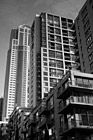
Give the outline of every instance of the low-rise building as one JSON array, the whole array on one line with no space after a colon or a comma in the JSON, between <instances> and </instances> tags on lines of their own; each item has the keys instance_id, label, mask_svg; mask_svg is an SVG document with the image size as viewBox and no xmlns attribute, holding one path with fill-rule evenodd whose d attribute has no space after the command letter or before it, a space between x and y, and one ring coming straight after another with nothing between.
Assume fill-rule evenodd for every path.
<instances>
[{"instance_id":1,"label":"low-rise building","mask_svg":"<svg viewBox=\"0 0 93 140\"><path fill-rule=\"evenodd\" d=\"M24 121L21 119L20 123L18 123L19 140L25 140L23 139L31 140L29 139L38 140L88 140L92 140L93 138L93 88L93 76L92 74L82 73L79 71L73 70L71 70L66 73L55 87L50 92L46 98L42 100L42 101L38 106L33 109L30 109L30 113L24 117ZM22 116L22 110L19 114ZM19 131L22 130L24 131Z\"/></svg>"}]
</instances>

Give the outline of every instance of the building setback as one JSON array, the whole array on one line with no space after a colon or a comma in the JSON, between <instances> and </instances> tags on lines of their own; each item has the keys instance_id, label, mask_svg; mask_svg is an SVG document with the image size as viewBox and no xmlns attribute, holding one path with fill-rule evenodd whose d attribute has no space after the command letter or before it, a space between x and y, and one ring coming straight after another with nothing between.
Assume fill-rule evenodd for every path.
<instances>
[{"instance_id":1,"label":"building setback","mask_svg":"<svg viewBox=\"0 0 93 140\"><path fill-rule=\"evenodd\" d=\"M92 19L93 15L93 1L91 0L87 0L81 9L76 19L75 18L75 23L76 33L78 46L80 59L81 71L91 73L93 73L93 17Z\"/></svg>"},{"instance_id":2,"label":"building setback","mask_svg":"<svg viewBox=\"0 0 93 140\"><path fill-rule=\"evenodd\" d=\"M77 57L75 55L75 48L76 44L75 35L75 28L72 28L73 22L73 20L48 13L41 13L40 15L36 15L36 16L31 28L31 51L30 62L31 66L30 79L30 86L29 106L31 107L35 107L40 101L42 99L48 96L48 92L55 86L62 77L65 72L70 68L78 69L80 63L76 62Z\"/></svg>"},{"instance_id":3,"label":"building setback","mask_svg":"<svg viewBox=\"0 0 93 140\"><path fill-rule=\"evenodd\" d=\"M11 31L10 42L10 46L8 52L7 58L6 75L5 79L4 96L3 114L3 120L7 120L14 109L14 108L16 105L26 107L28 106L28 102L29 86L29 70L30 50L30 27L29 27L25 25L21 25L17 28L19 29L14 29Z\"/></svg>"}]
</instances>

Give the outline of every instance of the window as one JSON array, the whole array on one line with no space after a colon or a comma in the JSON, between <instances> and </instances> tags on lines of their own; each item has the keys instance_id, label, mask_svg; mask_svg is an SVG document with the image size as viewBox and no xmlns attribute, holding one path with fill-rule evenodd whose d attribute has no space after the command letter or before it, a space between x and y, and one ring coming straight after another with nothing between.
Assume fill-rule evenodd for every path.
<instances>
[{"instance_id":1,"label":"window","mask_svg":"<svg viewBox=\"0 0 93 140\"><path fill-rule=\"evenodd\" d=\"M48 27L48 32L50 33L54 33L54 28L52 27Z\"/></svg>"},{"instance_id":2,"label":"window","mask_svg":"<svg viewBox=\"0 0 93 140\"><path fill-rule=\"evenodd\" d=\"M65 37L63 37L63 43L65 43L69 44L69 39Z\"/></svg>"},{"instance_id":3,"label":"window","mask_svg":"<svg viewBox=\"0 0 93 140\"><path fill-rule=\"evenodd\" d=\"M59 68L63 68L63 62L61 61L56 61L58 69Z\"/></svg>"},{"instance_id":4,"label":"window","mask_svg":"<svg viewBox=\"0 0 93 140\"><path fill-rule=\"evenodd\" d=\"M49 57L51 57L55 58L55 51L49 51Z\"/></svg>"},{"instance_id":5,"label":"window","mask_svg":"<svg viewBox=\"0 0 93 140\"><path fill-rule=\"evenodd\" d=\"M62 45L60 44L56 44L56 50L62 50Z\"/></svg>"},{"instance_id":6,"label":"window","mask_svg":"<svg viewBox=\"0 0 93 140\"><path fill-rule=\"evenodd\" d=\"M88 19L88 12L84 17L82 21L83 21L83 25Z\"/></svg>"},{"instance_id":7,"label":"window","mask_svg":"<svg viewBox=\"0 0 93 140\"><path fill-rule=\"evenodd\" d=\"M54 78L50 78L50 86L53 87L57 84L57 79Z\"/></svg>"},{"instance_id":8,"label":"window","mask_svg":"<svg viewBox=\"0 0 93 140\"><path fill-rule=\"evenodd\" d=\"M61 42L61 36L55 36L55 41L57 42Z\"/></svg>"},{"instance_id":9,"label":"window","mask_svg":"<svg viewBox=\"0 0 93 140\"><path fill-rule=\"evenodd\" d=\"M48 81L48 77L44 77L44 80L47 81Z\"/></svg>"},{"instance_id":10,"label":"window","mask_svg":"<svg viewBox=\"0 0 93 140\"><path fill-rule=\"evenodd\" d=\"M47 58L43 58L44 61L47 61Z\"/></svg>"},{"instance_id":11,"label":"window","mask_svg":"<svg viewBox=\"0 0 93 140\"><path fill-rule=\"evenodd\" d=\"M54 41L54 35L52 35L48 34L48 40L53 41Z\"/></svg>"},{"instance_id":12,"label":"window","mask_svg":"<svg viewBox=\"0 0 93 140\"><path fill-rule=\"evenodd\" d=\"M47 52L47 49L43 49L43 52Z\"/></svg>"},{"instance_id":13,"label":"window","mask_svg":"<svg viewBox=\"0 0 93 140\"><path fill-rule=\"evenodd\" d=\"M69 45L63 45L64 47L64 51L69 52L70 50Z\"/></svg>"},{"instance_id":14,"label":"window","mask_svg":"<svg viewBox=\"0 0 93 140\"><path fill-rule=\"evenodd\" d=\"M44 72L44 75L47 76L49 74L46 72Z\"/></svg>"},{"instance_id":15,"label":"window","mask_svg":"<svg viewBox=\"0 0 93 140\"><path fill-rule=\"evenodd\" d=\"M43 66L47 66L47 63L46 62L42 63L45 65Z\"/></svg>"},{"instance_id":16,"label":"window","mask_svg":"<svg viewBox=\"0 0 93 140\"><path fill-rule=\"evenodd\" d=\"M62 59L62 53L60 52L56 52L56 58Z\"/></svg>"},{"instance_id":17,"label":"window","mask_svg":"<svg viewBox=\"0 0 93 140\"><path fill-rule=\"evenodd\" d=\"M70 28L71 30L72 25L73 24L68 22L68 28Z\"/></svg>"},{"instance_id":18,"label":"window","mask_svg":"<svg viewBox=\"0 0 93 140\"><path fill-rule=\"evenodd\" d=\"M86 43L87 46L91 41L92 39L92 35L91 35L87 38Z\"/></svg>"},{"instance_id":19,"label":"window","mask_svg":"<svg viewBox=\"0 0 93 140\"><path fill-rule=\"evenodd\" d=\"M62 30L62 34L65 36L68 36L68 31L66 30Z\"/></svg>"},{"instance_id":20,"label":"window","mask_svg":"<svg viewBox=\"0 0 93 140\"><path fill-rule=\"evenodd\" d=\"M90 69L93 70L93 61L90 65Z\"/></svg>"},{"instance_id":21,"label":"window","mask_svg":"<svg viewBox=\"0 0 93 140\"><path fill-rule=\"evenodd\" d=\"M86 38L91 32L90 29L90 27L86 30L85 35Z\"/></svg>"},{"instance_id":22,"label":"window","mask_svg":"<svg viewBox=\"0 0 93 140\"><path fill-rule=\"evenodd\" d=\"M60 78L63 76L64 72L65 71L60 70L56 70L56 76Z\"/></svg>"},{"instance_id":23,"label":"window","mask_svg":"<svg viewBox=\"0 0 93 140\"><path fill-rule=\"evenodd\" d=\"M60 27L60 21L59 17L55 16L54 17L54 24L56 27Z\"/></svg>"},{"instance_id":24,"label":"window","mask_svg":"<svg viewBox=\"0 0 93 140\"><path fill-rule=\"evenodd\" d=\"M61 34L61 33L60 29L56 28L55 29L55 34Z\"/></svg>"},{"instance_id":25,"label":"window","mask_svg":"<svg viewBox=\"0 0 93 140\"><path fill-rule=\"evenodd\" d=\"M93 60L93 51L89 56L89 61Z\"/></svg>"},{"instance_id":26,"label":"window","mask_svg":"<svg viewBox=\"0 0 93 140\"><path fill-rule=\"evenodd\" d=\"M46 82L44 82L44 86L48 86L48 83Z\"/></svg>"},{"instance_id":27,"label":"window","mask_svg":"<svg viewBox=\"0 0 93 140\"><path fill-rule=\"evenodd\" d=\"M89 20L88 19L84 26L84 30L86 30L90 23L89 24Z\"/></svg>"},{"instance_id":28,"label":"window","mask_svg":"<svg viewBox=\"0 0 93 140\"><path fill-rule=\"evenodd\" d=\"M85 6L81 13L82 17L87 13L87 7Z\"/></svg>"},{"instance_id":29,"label":"window","mask_svg":"<svg viewBox=\"0 0 93 140\"><path fill-rule=\"evenodd\" d=\"M53 26L53 16L48 14L48 24L52 26Z\"/></svg>"},{"instance_id":30,"label":"window","mask_svg":"<svg viewBox=\"0 0 93 140\"><path fill-rule=\"evenodd\" d=\"M88 47L87 50L89 54L93 49L93 41Z\"/></svg>"},{"instance_id":31,"label":"window","mask_svg":"<svg viewBox=\"0 0 93 140\"><path fill-rule=\"evenodd\" d=\"M55 43L51 42L49 42L48 45L50 49L55 49Z\"/></svg>"},{"instance_id":32,"label":"window","mask_svg":"<svg viewBox=\"0 0 93 140\"><path fill-rule=\"evenodd\" d=\"M49 66L54 67L56 67L56 61L52 59L50 59L49 62Z\"/></svg>"},{"instance_id":33,"label":"window","mask_svg":"<svg viewBox=\"0 0 93 140\"><path fill-rule=\"evenodd\" d=\"M62 27L63 29L67 29L67 22L62 22Z\"/></svg>"},{"instance_id":34,"label":"window","mask_svg":"<svg viewBox=\"0 0 93 140\"><path fill-rule=\"evenodd\" d=\"M56 69L51 69L53 68L49 69L50 73L50 76L55 77L56 77Z\"/></svg>"}]
</instances>

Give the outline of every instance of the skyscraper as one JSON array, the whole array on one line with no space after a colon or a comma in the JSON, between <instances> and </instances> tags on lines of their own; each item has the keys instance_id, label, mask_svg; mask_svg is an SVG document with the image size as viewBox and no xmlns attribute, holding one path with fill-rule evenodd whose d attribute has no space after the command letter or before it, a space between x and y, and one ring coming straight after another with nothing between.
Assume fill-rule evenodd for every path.
<instances>
[{"instance_id":1,"label":"skyscraper","mask_svg":"<svg viewBox=\"0 0 93 140\"><path fill-rule=\"evenodd\" d=\"M11 32L10 42L10 46L8 52L7 58L6 75L5 79L4 96L3 114L3 120L5 120L9 118L9 116L13 110L16 105L26 107L28 106L29 87L29 72L30 48L30 27L29 27L25 25L21 25L17 28L19 29L13 29Z\"/></svg>"},{"instance_id":2,"label":"skyscraper","mask_svg":"<svg viewBox=\"0 0 93 140\"><path fill-rule=\"evenodd\" d=\"M87 0L81 9L76 19L75 20L76 33L78 46L80 59L81 71L91 73L93 73L93 17L92 19L93 15L93 1L91 0Z\"/></svg>"},{"instance_id":3,"label":"skyscraper","mask_svg":"<svg viewBox=\"0 0 93 140\"><path fill-rule=\"evenodd\" d=\"M3 98L0 98L0 121L2 121L2 116L3 104Z\"/></svg>"},{"instance_id":4,"label":"skyscraper","mask_svg":"<svg viewBox=\"0 0 93 140\"><path fill-rule=\"evenodd\" d=\"M74 28L72 28L73 22L73 20L62 17L48 13L41 13L40 15L36 15L36 16L31 28L31 54L30 61L31 65L30 80L30 88L29 105L33 107L34 106L36 106L39 101L44 98L47 97L48 93L57 83L62 77L64 73L66 73L67 70L72 67L74 68L78 68L79 64L74 61L76 61L75 50L75 41Z\"/></svg>"}]
</instances>

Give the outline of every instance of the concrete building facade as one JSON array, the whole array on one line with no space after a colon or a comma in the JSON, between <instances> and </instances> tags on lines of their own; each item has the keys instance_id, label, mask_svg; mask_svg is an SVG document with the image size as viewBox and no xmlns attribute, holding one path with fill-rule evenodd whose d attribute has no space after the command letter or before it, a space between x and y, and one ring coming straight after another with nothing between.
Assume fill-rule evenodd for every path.
<instances>
[{"instance_id":1,"label":"concrete building facade","mask_svg":"<svg viewBox=\"0 0 93 140\"><path fill-rule=\"evenodd\" d=\"M93 20L92 15L93 17L93 1L91 0L87 0L81 9L76 19L75 18L75 23L76 33L78 46L80 59L81 71L91 73L93 73Z\"/></svg>"},{"instance_id":2,"label":"concrete building facade","mask_svg":"<svg viewBox=\"0 0 93 140\"><path fill-rule=\"evenodd\" d=\"M40 100L48 96L48 92L55 86L62 77L63 75L68 69L73 67L73 68L77 69L78 67L78 62L76 62L75 49L75 37L74 33L75 29L73 27L72 29L73 21L74 20L62 17L48 13L41 13L40 15L36 15L36 16L31 28L31 54L30 58L31 62L30 82L31 82L30 85L30 105L31 107L35 107L38 102L40 102Z\"/></svg>"},{"instance_id":3,"label":"concrete building facade","mask_svg":"<svg viewBox=\"0 0 93 140\"><path fill-rule=\"evenodd\" d=\"M14 29L11 31L10 42L10 46L8 52L7 58L6 75L5 79L4 96L3 114L3 120L7 120L14 109L14 108L16 105L26 107L28 106L29 87L29 71L30 65L29 67L30 61L30 27L29 27L25 25L21 25L17 28L19 29Z\"/></svg>"}]
</instances>

